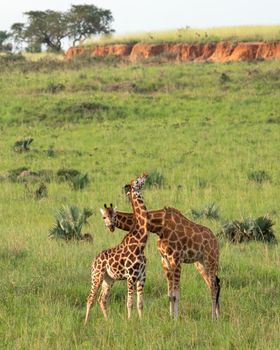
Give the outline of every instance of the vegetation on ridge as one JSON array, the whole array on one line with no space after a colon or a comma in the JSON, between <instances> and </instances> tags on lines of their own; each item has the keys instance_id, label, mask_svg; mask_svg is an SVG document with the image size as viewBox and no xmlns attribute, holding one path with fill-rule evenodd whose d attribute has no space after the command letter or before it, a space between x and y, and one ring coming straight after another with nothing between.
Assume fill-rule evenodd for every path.
<instances>
[{"instance_id":1,"label":"vegetation on ridge","mask_svg":"<svg viewBox=\"0 0 280 350\"><path fill-rule=\"evenodd\" d=\"M95 44L124 44L147 43L204 43L224 41L243 41L247 42L254 41L280 41L280 25L260 25L256 26L250 25L245 26L218 27L208 28L192 28L188 27L164 31L153 31L141 33L135 33L119 35L115 34L101 36L97 39L87 39L84 44L87 46L91 46Z\"/></svg>"}]
</instances>

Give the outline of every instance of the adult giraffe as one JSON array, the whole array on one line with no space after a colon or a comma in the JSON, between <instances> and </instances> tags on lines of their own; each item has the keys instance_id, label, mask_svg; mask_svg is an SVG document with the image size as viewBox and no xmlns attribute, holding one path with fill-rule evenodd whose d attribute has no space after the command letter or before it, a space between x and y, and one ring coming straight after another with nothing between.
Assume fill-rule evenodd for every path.
<instances>
[{"instance_id":1,"label":"adult giraffe","mask_svg":"<svg viewBox=\"0 0 280 350\"><path fill-rule=\"evenodd\" d=\"M218 318L220 311L219 303L220 287L220 280L217 275L219 264L219 247L217 238L209 228L190 221L175 208L166 207L163 209L148 211L148 231L158 234L157 247L161 255L162 263L168 283L168 293L170 304L170 314L176 318L178 317L178 312L181 265L183 263L194 263L197 269L202 276L206 284L211 291L212 305L212 319ZM109 208L104 204L105 209L101 212L106 226L113 232L116 227L126 231L130 231L134 224L133 214L114 210L112 203ZM130 185L125 186L130 188Z\"/></svg>"}]
</instances>

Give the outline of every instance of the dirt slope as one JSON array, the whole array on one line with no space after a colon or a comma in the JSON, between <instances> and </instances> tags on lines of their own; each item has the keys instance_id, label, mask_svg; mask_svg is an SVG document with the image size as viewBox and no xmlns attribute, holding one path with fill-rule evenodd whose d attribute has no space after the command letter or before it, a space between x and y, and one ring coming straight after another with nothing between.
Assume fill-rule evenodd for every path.
<instances>
[{"instance_id":1,"label":"dirt slope","mask_svg":"<svg viewBox=\"0 0 280 350\"><path fill-rule=\"evenodd\" d=\"M70 48L65 55L66 59L70 59L76 55L85 54L89 54L96 57L103 57L109 55L122 56L133 62L153 57L160 55L164 55L168 60L181 62L192 61L210 61L217 62L240 61L246 61L258 59L280 59L280 42L271 43L259 42L241 42L237 43L227 42L220 42L218 43L196 44L141 44L141 43L133 45L122 44L108 45L97 45L92 48L82 48L84 47Z\"/></svg>"}]
</instances>

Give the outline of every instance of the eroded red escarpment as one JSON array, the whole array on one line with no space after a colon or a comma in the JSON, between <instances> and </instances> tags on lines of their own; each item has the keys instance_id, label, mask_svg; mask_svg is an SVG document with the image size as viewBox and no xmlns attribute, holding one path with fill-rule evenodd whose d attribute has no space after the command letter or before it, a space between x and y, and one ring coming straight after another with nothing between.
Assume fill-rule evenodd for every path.
<instances>
[{"instance_id":1,"label":"eroded red escarpment","mask_svg":"<svg viewBox=\"0 0 280 350\"><path fill-rule=\"evenodd\" d=\"M178 44L173 44L169 43L165 44L145 44L139 43L134 45L124 44L101 45L97 45L91 48L78 47L69 49L65 55L66 59L70 59L77 55L88 54L95 57L116 56L120 56L126 58L130 61L135 62L143 60L161 55L165 55L168 60L181 62L194 61L208 61L217 62L240 61L248 61L258 59L262 59L266 60L271 59L280 59L280 42L241 42L237 43L227 42L217 42L219 43L195 44L186 44L182 43Z\"/></svg>"}]
</instances>

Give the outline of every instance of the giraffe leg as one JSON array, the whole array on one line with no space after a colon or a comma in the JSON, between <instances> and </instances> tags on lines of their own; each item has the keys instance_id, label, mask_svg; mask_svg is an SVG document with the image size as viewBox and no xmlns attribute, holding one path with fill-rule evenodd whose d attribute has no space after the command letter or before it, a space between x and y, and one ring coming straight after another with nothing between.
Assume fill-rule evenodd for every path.
<instances>
[{"instance_id":1,"label":"giraffe leg","mask_svg":"<svg viewBox=\"0 0 280 350\"><path fill-rule=\"evenodd\" d=\"M162 264L165 274L167 281L168 290L169 308L170 312L170 316L173 316L174 314L174 306L173 289L173 280L174 280L173 276L173 272L171 269L171 267L169 261L165 258L162 257Z\"/></svg>"},{"instance_id":2,"label":"giraffe leg","mask_svg":"<svg viewBox=\"0 0 280 350\"><path fill-rule=\"evenodd\" d=\"M195 262L194 264L197 270L201 275L205 282L208 288L211 289L211 282L208 276L202 263L198 262Z\"/></svg>"},{"instance_id":3,"label":"giraffe leg","mask_svg":"<svg viewBox=\"0 0 280 350\"><path fill-rule=\"evenodd\" d=\"M97 272L92 274L92 281L91 290L89 294L87 299L86 314L84 324L86 324L88 320L90 310L92 305L95 300L97 292L102 282L103 278L103 276L100 271Z\"/></svg>"},{"instance_id":4,"label":"giraffe leg","mask_svg":"<svg viewBox=\"0 0 280 350\"><path fill-rule=\"evenodd\" d=\"M105 319L106 320L108 319L107 310L107 303L110 291L112 286L114 282L115 281L111 278L106 274L105 273L104 279L102 283L102 289L98 300L102 311Z\"/></svg>"},{"instance_id":5,"label":"giraffe leg","mask_svg":"<svg viewBox=\"0 0 280 350\"><path fill-rule=\"evenodd\" d=\"M196 263L195 265L198 271L200 272L208 287L211 291L212 307L212 318L213 320L218 318L220 314L219 295L220 297L220 280L216 274L217 268L218 270L216 262L211 260L203 263Z\"/></svg>"},{"instance_id":6,"label":"giraffe leg","mask_svg":"<svg viewBox=\"0 0 280 350\"><path fill-rule=\"evenodd\" d=\"M141 320L143 309L143 291L145 280L144 278L143 280L139 281L137 281L137 308L139 317Z\"/></svg>"},{"instance_id":7,"label":"giraffe leg","mask_svg":"<svg viewBox=\"0 0 280 350\"><path fill-rule=\"evenodd\" d=\"M179 263L175 268L173 277L174 279L174 288L173 292L174 308L174 318L177 319L178 317L178 313L180 294L180 280L181 270L181 266Z\"/></svg>"},{"instance_id":8,"label":"giraffe leg","mask_svg":"<svg viewBox=\"0 0 280 350\"><path fill-rule=\"evenodd\" d=\"M131 312L133 304L133 299L135 287L135 283L132 279L128 279L127 282L128 292L127 303L128 319L132 318L131 317Z\"/></svg>"},{"instance_id":9,"label":"giraffe leg","mask_svg":"<svg viewBox=\"0 0 280 350\"><path fill-rule=\"evenodd\" d=\"M221 287L220 286L220 280L216 274L215 277L215 291L216 289L215 299L216 303L215 304L215 310L216 318L219 318L220 314L220 302L219 304L220 291Z\"/></svg>"},{"instance_id":10,"label":"giraffe leg","mask_svg":"<svg viewBox=\"0 0 280 350\"><path fill-rule=\"evenodd\" d=\"M218 318L219 317L220 309L219 303L220 287L220 283L219 285L220 280L216 275L212 275L214 276L211 276L211 288L212 306L212 319L214 320Z\"/></svg>"}]
</instances>

